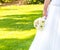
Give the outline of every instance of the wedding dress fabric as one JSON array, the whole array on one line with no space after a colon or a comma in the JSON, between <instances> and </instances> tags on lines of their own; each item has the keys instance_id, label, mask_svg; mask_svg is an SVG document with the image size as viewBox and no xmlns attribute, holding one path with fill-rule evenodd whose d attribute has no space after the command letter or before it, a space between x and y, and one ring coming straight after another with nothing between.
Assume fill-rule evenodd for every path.
<instances>
[{"instance_id":1,"label":"wedding dress fabric","mask_svg":"<svg viewBox=\"0 0 60 50\"><path fill-rule=\"evenodd\" d=\"M45 23L45 27L44 27L43 31L38 30L34 39L29 49L30 50L60 50L60 0L52 0L50 4L49 5L48 10L48 14L47 19Z\"/></svg>"}]
</instances>

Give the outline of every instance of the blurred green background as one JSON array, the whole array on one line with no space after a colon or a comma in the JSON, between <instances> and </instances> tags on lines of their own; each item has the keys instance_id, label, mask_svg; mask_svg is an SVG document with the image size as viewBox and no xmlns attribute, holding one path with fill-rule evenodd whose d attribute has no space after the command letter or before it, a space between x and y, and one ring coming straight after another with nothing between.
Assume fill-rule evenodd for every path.
<instances>
[{"instance_id":1,"label":"blurred green background","mask_svg":"<svg viewBox=\"0 0 60 50\"><path fill-rule=\"evenodd\" d=\"M12 0L0 0L0 50L28 50L36 34L36 30L33 25L34 20L39 17L42 17L43 5L43 1L37 1L39 2L38 4L36 0L34 0L34 2L31 0L32 1L28 0L31 2L27 3L27 1L25 5L25 3L21 4L18 3L18 4L14 2L16 1ZM18 1L22 2L20 0ZM13 3L15 4L12 4Z\"/></svg>"},{"instance_id":2,"label":"blurred green background","mask_svg":"<svg viewBox=\"0 0 60 50\"><path fill-rule=\"evenodd\" d=\"M0 5L5 5L10 4L8 5L15 4L21 5L24 4L24 5L31 4L37 4L44 3L44 0L0 0Z\"/></svg>"}]
</instances>

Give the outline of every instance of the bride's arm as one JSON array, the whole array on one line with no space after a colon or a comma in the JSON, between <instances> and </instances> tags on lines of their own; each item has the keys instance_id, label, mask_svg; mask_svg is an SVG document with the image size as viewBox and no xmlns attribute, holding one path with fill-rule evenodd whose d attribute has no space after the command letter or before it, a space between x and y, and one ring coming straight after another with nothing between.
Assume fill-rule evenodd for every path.
<instances>
[{"instance_id":1,"label":"bride's arm","mask_svg":"<svg viewBox=\"0 0 60 50\"><path fill-rule=\"evenodd\" d=\"M45 0L44 3L43 15L43 16L47 16L47 9L50 2L50 0Z\"/></svg>"}]
</instances>

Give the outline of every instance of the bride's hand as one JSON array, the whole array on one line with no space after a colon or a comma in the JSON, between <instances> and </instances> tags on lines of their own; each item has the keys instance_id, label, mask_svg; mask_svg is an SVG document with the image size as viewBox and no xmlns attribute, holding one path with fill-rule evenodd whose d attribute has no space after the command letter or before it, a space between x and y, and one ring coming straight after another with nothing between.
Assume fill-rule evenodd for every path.
<instances>
[{"instance_id":1,"label":"bride's hand","mask_svg":"<svg viewBox=\"0 0 60 50\"><path fill-rule=\"evenodd\" d=\"M47 11L45 9L43 12L43 16L47 17Z\"/></svg>"}]
</instances>

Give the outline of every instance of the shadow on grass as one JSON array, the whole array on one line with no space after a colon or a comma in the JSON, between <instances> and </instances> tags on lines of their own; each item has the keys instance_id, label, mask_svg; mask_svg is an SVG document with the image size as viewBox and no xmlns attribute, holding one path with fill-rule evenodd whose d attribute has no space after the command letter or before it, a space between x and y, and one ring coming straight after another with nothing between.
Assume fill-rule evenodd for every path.
<instances>
[{"instance_id":1,"label":"shadow on grass","mask_svg":"<svg viewBox=\"0 0 60 50\"><path fill-rule=\"evenodd\" d=\"M41 16L42 16L42 11L31 11L34 12L38 12L38 14L28 14L16 15L8 15L3 17L5 18L1 19L0 20L0 28L7 28L9 30L29 30L34 28L33 23L35 19ZM40 12L40 13L39 14L39 12Z\"/></svg>"},{"instance_id":2,"label":"shadow on grass","mask_svg":"<svg viewBox=\"0 0 60 50\"><path fill-rule=\"evenodd\" d=\"M28 50L31 44L34 37L34 36L28 39L22 39L24 40L18 39L0 39L0 50Z\"/></svg>"}]
</instances>

